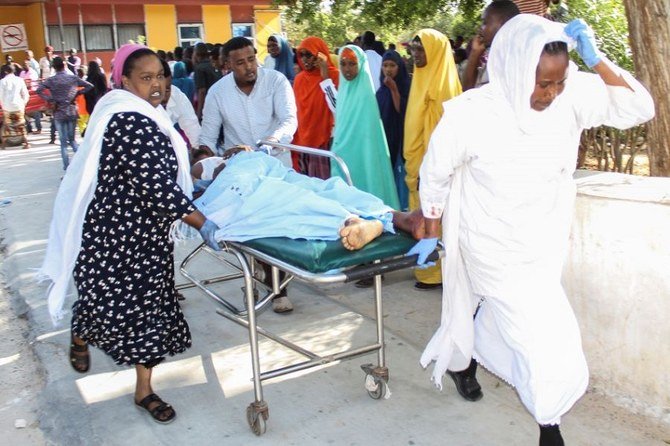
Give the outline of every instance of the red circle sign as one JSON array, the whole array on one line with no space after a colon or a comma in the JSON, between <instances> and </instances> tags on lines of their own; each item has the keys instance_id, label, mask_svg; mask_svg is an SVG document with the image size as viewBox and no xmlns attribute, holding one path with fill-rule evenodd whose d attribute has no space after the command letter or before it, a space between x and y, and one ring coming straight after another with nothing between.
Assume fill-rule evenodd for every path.
<instances>
[{"instance_id":1,"label":"red circle sign","mask_svg":"<svg viewBox=\"0 0 670 446\"><path fill-rule=\"evenodd\" d=\"M2 39L4 43L8 46L12 47L16 47L22 44L24 40L24 35L20 28L13 25L5 26L2 33Z\"/></svg>"}]
</instances>

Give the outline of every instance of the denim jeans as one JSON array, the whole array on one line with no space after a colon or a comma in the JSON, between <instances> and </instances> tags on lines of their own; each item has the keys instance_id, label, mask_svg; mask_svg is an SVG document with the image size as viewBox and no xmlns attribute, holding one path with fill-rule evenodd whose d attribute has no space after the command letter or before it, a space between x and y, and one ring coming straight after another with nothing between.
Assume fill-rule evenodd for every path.
<instances>
[{"instance_id":1,"label":"denim jeans","mask_svg":"<svg viewBox=\"0 0 670 446\"><path fill-rule=\"evenodd\" d=\"M30 118L34 119L35 125L35 130L37 131L41 131L42 129L41 118L42 120L42 113L41 111L38 111L34 112L30 115L26 114L26 129L28 133L32 133L33 132L32 125Z\"/></svg>"},{"instance_id":2,"label":"denim jeans","mask_svg":"<svg viewBox=\"0 0 670 446\"><path fill-rule=\"evenodd\" d=\"M63 120L58 119L54 120L56 128L58 132L60 140L61 152L63 163L63 169L66 170L69 164L69 159L67 149L68 143L70 144L74 152L76 153L78 149L78 145L75 139L75 128L77 121L77 116Z\"/></svg>"}]
</instances>

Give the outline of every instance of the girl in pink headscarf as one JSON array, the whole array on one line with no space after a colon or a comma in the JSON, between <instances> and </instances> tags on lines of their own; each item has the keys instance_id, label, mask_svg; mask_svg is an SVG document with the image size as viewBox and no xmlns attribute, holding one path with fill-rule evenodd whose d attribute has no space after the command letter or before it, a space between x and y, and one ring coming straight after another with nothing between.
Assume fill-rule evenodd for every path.
<instances>
[{"instance_id":1,"label":"girl in pink headscarf","mask_svg":"<svg viewBox=\"0 0 670 446\"><path fill-rule=\"evenodd\" d=\"M114 57L113 80L117 88L101 98L93 111L83 143L66 173L56 198L47 251L42 273L54 282L49 292L49 310L55 323L64 316L63 306L70 278L74 278L79 298L72 305L70 364L77 372L86 373L90 366L89 345L100 348L118 364L134 366L137 376L134 403L145 409L158 423L169 423L177 417L175 410L154 393L151 386L152 369L166 357L182 352L191 346L190 331L176 299L173 274L173 239L178 236L177 223L182 221L198 229L207 242L214 248L213 234L217 227L195 208L191 201L192 188L187 151L183 140L160 105L164 95L165 81L162 65L154 52L142 45L123 45Z\"/></svg>"}]
</instances>

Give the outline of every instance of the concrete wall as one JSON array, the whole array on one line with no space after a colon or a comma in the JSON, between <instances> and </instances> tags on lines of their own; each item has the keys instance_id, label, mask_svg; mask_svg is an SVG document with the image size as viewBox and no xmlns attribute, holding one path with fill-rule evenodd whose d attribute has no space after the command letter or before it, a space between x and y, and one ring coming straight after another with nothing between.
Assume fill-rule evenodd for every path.
<instances>
[{"instance_id":1,"label":"concrete wall","mask_svg":"<svg viewBox=\"0 0 670 446\"><path fill-rule=\"evenodd\" d=\"M654 415L670 423L670 178L648 178L610 173L597 173L578 178L578 191L569 252L564 272L564 285L581 326L584 347L591 372L591 386L596 390L612 396L617 401L637 411Z\"/></svg>"}]
</instances>

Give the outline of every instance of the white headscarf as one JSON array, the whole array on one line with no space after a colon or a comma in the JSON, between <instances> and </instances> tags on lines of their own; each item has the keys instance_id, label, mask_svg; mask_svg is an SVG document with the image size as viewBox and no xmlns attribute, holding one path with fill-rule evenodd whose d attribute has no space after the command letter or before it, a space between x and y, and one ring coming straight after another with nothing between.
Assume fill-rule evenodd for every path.
<instances>
[{"instance_id":1,"label":"white headscarf","mask_svg":"<svg viewBox=\"0 0 670 446\"><path fill-rule=\"evenodd\" d=\"M515 114L520 128L526 133L542 133L552 121L550 110L551 106L546 110L539 112L530 108L530 98L535 86L536 70L544 46L548 43L556 41L566 42L571 47L574 43L564 32L564 24L550 21L537 15L527 14L521 14L512 18L501 27L493 40L487 65L490 82L488 87L495 94L502 95ZM571 63L571 70L576 70L576 66Z\"/></svg>"},{"instance_id":2,"label":"white headscarf","mask_svg":"<svg viewBox=\"0 0 670 446\"><path fill-rule=\"evenodd\" d=\"M137 112L153 120L164 134L170 138L178 163L178 173L177 182L187 196L191 196L193 187L191 181L187 148L183 139L176 130L162 107L155 108L148 102L125 90L117 89L106 94L97 104L88 124L85 137L67 170L56 196L45 259L39 274L42 278L53 280L53 284L47 292L49 312L55 325L64 315L63 304L68 291L73 269L80 250L84 220L88 206L92 199L97 185L98 169L104 133L110 120L114 114L125 112Z\"/></svg>"}]
</instances>

